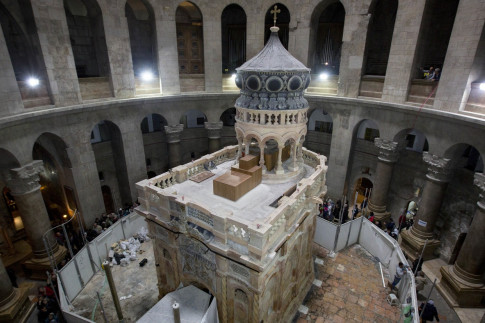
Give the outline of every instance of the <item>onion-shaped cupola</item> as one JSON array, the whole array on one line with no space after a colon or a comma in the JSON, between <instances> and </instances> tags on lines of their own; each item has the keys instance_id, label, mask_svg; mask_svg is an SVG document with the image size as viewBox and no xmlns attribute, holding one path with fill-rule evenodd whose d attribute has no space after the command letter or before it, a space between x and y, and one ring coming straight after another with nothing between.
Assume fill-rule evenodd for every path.
<instances>
[{"instance_id":1,"label":"onion-shaped cupola","mask_svg":"<svg viewBox=\"0 0 485 323\"><path fill-rule=\"evenodd\" d=\"M303 168L302 146L307 130L307 114L309 105L303 94L310 82L310 69L296 59L283 47L278 36L279 27L271 27L271 35L265 47L254 57L236 69L237 73L235 81L240 90L240 95L235 104L236 110L236 122L235 127L239 148L239 158L245 153L259 156L259 164L263 169L263 180L284 180L300 174Z\"/></svg>"}]
</instances>

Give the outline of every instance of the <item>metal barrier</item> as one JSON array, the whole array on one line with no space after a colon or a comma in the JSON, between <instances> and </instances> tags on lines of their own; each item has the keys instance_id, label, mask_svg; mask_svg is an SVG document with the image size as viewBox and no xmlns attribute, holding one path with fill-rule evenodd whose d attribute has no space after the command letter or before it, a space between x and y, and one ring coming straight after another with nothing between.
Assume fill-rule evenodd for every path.
<instances>
[{"instance_id":1,"label":"metal barrier","mask_svg":"<svg viewBox=\"0 0 485 323\"><path fill-rule=\"evenodd\" d=\"M361 217L343 224L336 224L321 218L317 216L317 225L314 240L314 242L333 252L337 252L357 243L365 249L389 271L389 278L394 277L397 267L400 261L407 266L409 265L401 249L395 240L364 217ZM414 275L409 269L399 283L399 294L398 298L401 304L410 304L414 314L412 321L408 318L406 319L401 312L401 321L412 322L419 323L418 303L416 293Z\"/></svg>"}]
</instances>

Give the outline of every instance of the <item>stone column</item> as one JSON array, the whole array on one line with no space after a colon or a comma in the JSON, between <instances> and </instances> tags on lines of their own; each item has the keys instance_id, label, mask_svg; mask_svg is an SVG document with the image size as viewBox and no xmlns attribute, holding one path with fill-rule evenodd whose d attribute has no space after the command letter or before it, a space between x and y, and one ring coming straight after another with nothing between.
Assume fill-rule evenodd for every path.
<instances>
[{"instance_id":1,"label":"stone column","mask_svg":"<svg viewBox=\"0 0 485 323\"><path fill-rule=\"evenodd\" d=\"M424 11L426 0L400 0L399 2L394 29L383 90L382 101L386 102L403 103L407 100L408 90L412 76L415 74L414 63L420 30L421 23Z\"/></svg>"},{"instance_id":2,"label":"stone column","mask_svg":"<svg viewBox=\"0 0 485 323\"><path fill-rule=\"evenodd\" d=\"M40 43L40 47L46 68L46 72L50 88L50 92L55 105L58 106L66 106L78 104L82 102L77 74L75 66L74 57L71 46L70 38L63 1L61 0L46 0L44 1L31 1L32 10Z\"/></svg>"},{"instance_id":3,"label":"stone column","mask_svg":"<svg viewBox=\"0 0 485 323\"><path fill-rule=\"evenodd\" d=\"M178 124L176 125L165 126L165 131L168 145L169 167L172 168L180 165L181 157L180 136L184 128L184 124Z\"/></svg>"},{"instance_id":4,"label":"stone column","mask_svg":"<svg viewBox=\"0 0 485 323\"><path fill-rule=\"evenodd\" d=\"M208 136L208 141L209 153L212 153L217 151L222 148L221 147L221 135L223 126L223 122L221 121L217 121L219 122L205 122L204 125L207 130Z\"/></svg>"},{"instance_id":5,"label":"stone column","mask_svg":"<svg viewBox=\"0 0 485 323\"><path fill-rule=\"evenodd\" d=\"M211 10L206 12L213 13L208 15L204 15L203 24L204 61L205 89L206 92L213 92L218 93L222 92L222 59L221 26L221 12L215 10Z\"/></svg>"},{"instance_id":6,"label":"stone column","mask_svg":"<svg viewBox=\"0 0 485 323\"><path fill-rule=\"evenodd\" d=\"M263 144L259 146L260 150L260 155L259 166L263 167L262 168L262 172L264 173L266 169L265 167L264 152L265 148L265 144Z\"/></svg>"},{"instance_id":7,"label":"stone column","mask_svg":"<svg viewBox=\"0 0 485 323\"><path fill-rule=\"evenodd\" d=\"M345 20L342 43L339 77L337 96L353 97L357 98L359 91L362 73L365 48L368 26L370 18L370 15L358 13L350 14L345 15Z\"/></svg>"},{"instance_id":8,"label":"stone column","mask_svg":"<svg viewBox=\"0 0 485 323\"><path fill-rule=\"evenodd\" d=\"M275 172L277 174L284 174L284 169L282 165L282 149L284 149L280 146L282 145L278 145L278 155L276 163Z\"/></svg>"},{"instance_id":9,"label":"stone column","mask_svg":"<svg viewBox=\"0 0 485 323\"><path fill-rule=\"evenodd\" d=\"M1 258L0 259L0 322L19 322L24 313L27 309L25 304L28 302L28 288L13 288Z\"/></svg>"},{"instance_id":10,"label":"stone column","mask_svg":"<svg viewBox=\"0 0 485 323\"><path fill-rule=\"evenodd\" d=\"M479 77L482 69L481 64L475 61L485 20L485 7L484 3L471 0L463 0L459 2L455 19L447 50L442 73L434 102L434 107L439 110L457 112L462 110L467 102L471 88L471 83ZM470 17L477 17L477 19L470 19Z\"/></svg>"},{"instance_id":11,"label":"stone column","mask_svg":"<svg viewBox=\"0 0 485 323\"><path fill-rule=\"evenodd\" d=\"M71 169L78 203L77 207L81 214L86 228L90 228L94 222L95 218L106 212L98 173L95 156L90 141L77 146L73 146L65 149L71 163Z\"/></svg>"},{"instance_id":12,"label":"stone column","mask_svg":"<svg viewBox=\"0 0 485 323\"><path fill-rule=\"evenodd\" d=\"M160 78L161 90L163 94L176 94L180 93L180 87L179 68L177 48L177 41L175 15L175 8L172 8L173 4L166 4L156 0L149 0L154 13L155 24L157 44L158 64L158 70Z\"/></svg>"},{"instance_id":13,"label":"stone column","mask_svg":"<svg viewBox=\"0 0 485 323\"><path fill-rule=\"evenodd\" d=\"M6 116L21 112L22 112L24 108L20 92L11 61L1 25L0 26L0 69L3 73L0 73L0 84L3 84L0 88L0 102L3 102L2 106L0 109L0 116Z\"/></svg>"},{"instance_id":14,"label":"stone column","mask_svg":"<svg viewBox=\"0 0 485 323\"><path fill-rule=\"evenodd\" d=\"M375 181L368 206L369 211L374 212L376 219L381 221L389 219L390 214L387 210L387 197L391 180L394 165L398 159L398 143L393 141L387 140L380 138L375 138L375 144L379 149L379 153L375 177Z\"/></svg>"},{"instance_id":15,"label":"stone column","mask_svg":"<svg viewBox=\"0 0 485 323\"><path fill-rule=\"evenodd\" d=\"M44 242L43 237L46 232L51 229L50 221L43 199L40 189L39 180L39 173L44 170L43 164L41 160L36 160L21 167L10 170L11 179L8 184L14 197L25 228L26 234L32 249L33 254L33 258L27 261L23 264L25 268L31 272L31 278L38 279L45 279L45 271L50 269L50 261ZM56 263L60 261L64 256L66 252L65 248L58 245L55 239L52 230L47 236L48 242L53 252Z\"/></svg>"},{"instance_id":16,"label":"stone column","mask_svg":"<svg viewBox=\"0 0 485 323\"><path fill-rule=\"evenodd\" d=\"M451 171L451 160L433 155L427 152L423 152L423 159L428 165L428 172L426 175L426 180L418 210L412 228L407 231L403 231L402 236L401 248L413 262L420 255L426 240L428 240L423 257L426 260L434 258L434 250L440 245L440 241L434 239L433 234L435 223L438 217L440 209Z\"/></svg>"},{"instance_id":17,"label":"stone column","mask_svg":"<svg viewBox=\"0 0 485 323\"><path fill-rule=\"evenodd\" d=\"M125 3L120 4L116 1L106 1L103 10L103 22L110 69L110 79L114 97L119 98L131 98L135 96L135 83L131 52L129 33L127 19L124 14ZM120 5L122 8L118 8Z\"/></svg>"},{"instance_id":18,"label":"stone column","mask_svg":"<svg viewBox=\"0 0 485 323\"><path fill-rule=\"evenodd\" d=\"M451 306L468 307L481 307L485 298L485 286L482 278L485 271L485 249L483 245L483 234L485 231L485 175L481 173L476 173L474 183L478 188L480 192L476 210L471 224L455 264L441 267L442 278L437 287L445 299Z\"/></svg>"}]
</instances>

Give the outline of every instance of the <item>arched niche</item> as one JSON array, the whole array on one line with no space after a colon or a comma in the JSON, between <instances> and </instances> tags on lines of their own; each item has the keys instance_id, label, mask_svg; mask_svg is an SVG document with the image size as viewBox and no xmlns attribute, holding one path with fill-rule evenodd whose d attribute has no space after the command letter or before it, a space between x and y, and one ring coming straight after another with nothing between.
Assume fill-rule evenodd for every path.
<instances>
[{"instance_id":1,"label":"arched niche","mask_svg":"<svg viewBox=\"0 0 485 323\"><path fill-rule=\"evenodd\" d=\"M142 121L140 125L143 141L145 156L145 160L148 178L151 178L168 170L168 160L167 141L164 127L168 125L167 120L159 114L148 114Z\"/></svg>"},{"instance_id":2,"label":"arched niche","mask_svg":"<svg viewBox=\"0 0 485 323\"><path fill-rule=\"evenodd\" d=\"M179 67L179 74L204 74L204 63L203 24L203 18L200 9L194 4L192 2L184 1L177 6L176 13L176 26L177 44Z\"/></svg>"},{"instance_id":3,"label":"arched niche","mask_svg":"<svg viewBox=\"0 0 485 323\"><path fill-rule=\"evenodd\" d=\"M229 74L234 73L236 68L242 65L246 60L246 27L247 19L246 14L243 8L236 4L230 4L224 8L221 17L222 52L222 72Z\"/></svg>"}]
</instances>

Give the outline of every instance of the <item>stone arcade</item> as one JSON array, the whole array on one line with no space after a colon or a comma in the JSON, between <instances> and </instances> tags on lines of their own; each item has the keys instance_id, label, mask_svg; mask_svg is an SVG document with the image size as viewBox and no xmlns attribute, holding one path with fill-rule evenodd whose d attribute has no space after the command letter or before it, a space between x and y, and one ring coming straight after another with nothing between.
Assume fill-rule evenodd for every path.
<instances>
[{"instance_id":1,"label":"stone arcade","mask_svg":"<svg viewBox=\"0 0 485 323\"><path fill-rule=\"evenodd\" d=\"M230 146L153 178L139 182L137 186L141 205L135 210L147 218L150 232L155 239L154 249L159 285L160 297L176 289L180 283L184 285L193 284L217 297L219 316L222 322L288 322L295 314L314 280L312 249L317 206L326 192L326 158L301 147L306 131L308 103L302 95L310 80L309 70L289 54L280 43L277 27L272 27L272 34L266 46L258 55L237 69L236 83L241 90L241 97L236 101L237 117L236 129L238 146ZM260 172L263 168L263 182L248 192L226 199L223 191L235 187L216 179L222 177L226 181L252 181L251 176L243 174L244 178L224 172L230 170L234 174L252 169ZM212 171L217 175L201 182L189 180L207 170L209 165L217 165ZM239 168L232 166L240 160ZM242 158L244 148L246 157Z\"/></svg>"}]
</instances>

